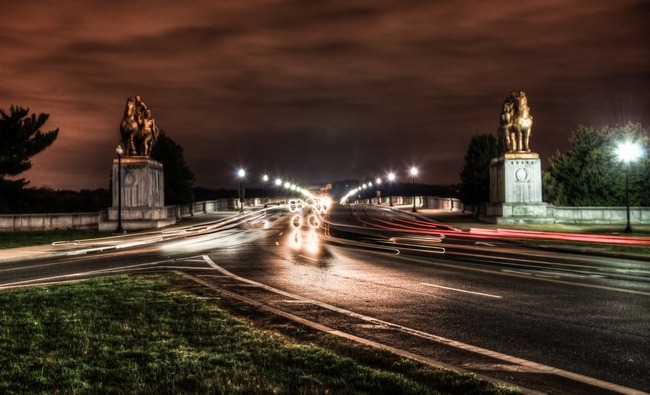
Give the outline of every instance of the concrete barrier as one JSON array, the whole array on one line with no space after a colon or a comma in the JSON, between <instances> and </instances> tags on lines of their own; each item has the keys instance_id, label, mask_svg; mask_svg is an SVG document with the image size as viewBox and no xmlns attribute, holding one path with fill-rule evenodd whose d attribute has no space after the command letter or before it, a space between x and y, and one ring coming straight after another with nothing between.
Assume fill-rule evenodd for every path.
<instances>
[{"instance_id":1,"label":"concrete barrier","mask_svg":"<svg viewBox=\"0 0 650 395\"><path fill-rule=\"evenodd\" d=\"M51 214L28 214L0 215L0 232L27 231L43 231L73 229L78 230L94 230L98 228L98 224L100 220L101 213L73 213Z\"/></svg>"},{"instance_id":2,"label":"concrete barrier","mask_svg":"<svg viewBox=\"0 0 650 395\"><path fill-rule=\"evenodd\" d=\"M549 210L557 224L623 224L627 222L627 212L626 207L559 207L551 205ZM630 222L633 224L650 224L650 207L630 207Z\"/></svg>"},{"instance_id":3,"label":"concrete barrier","mask_svg":"<svg viewBox=\"0 0 650 395\"><path fill-rule=\"evenodd\" d=\"M0 215L0 232L67 230L114 230L116 225L115 214L108 211L116 209L112 208L93 213L57 213L35 214L8 214ZM158 217L168 219L164 224L173 223L184 218L214 212L239 210L239 199L233 198L196 202L187 205L167 206L157 211ZM264 202L270 204L280 204L284 202L285 198L271 198L267 199L251 198L245 200L245 207L263 206ZM127 209L123 209L122 214L123 225L130 220L134 220ZM145 229L132 226L129 229ZM142 226L146 226L147 222L143 222Z\"/></svg>"},{"instance_id":4,"label":"concrete barrier","mask_svg":"<svg viewBox=\"0 0 650 395\"><path fill-rule=\"evenodd\" d=\"M459 199L453 198L444 198L432 196L415 196L416 208L423 208L438 209L452 211L464 211L464 204ZM353 203L364 204L377 204L389 206L391 199L390 197L382 197L380 198L373 198L357 200L353 201ZM410 196L392 196L392 201L393 205L412 205L414 197Z\"/></svg>"}]
</instances>

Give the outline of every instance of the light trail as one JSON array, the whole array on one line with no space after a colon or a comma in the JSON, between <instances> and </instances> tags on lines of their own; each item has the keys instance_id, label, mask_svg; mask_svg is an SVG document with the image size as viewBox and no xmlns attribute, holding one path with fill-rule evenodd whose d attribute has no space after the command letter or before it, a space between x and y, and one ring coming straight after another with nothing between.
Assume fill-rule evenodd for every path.
<instances>
[{"instance_id":1,"label":"light trail","mask_svg":"<svg viewBox=\"0 0 650 395\"><path fill-rule=\"evenodd\" d=\"M528 231L507 229L495 229L471 228L469 232L471 234L492 236L493 237L513 239L538 239L568 241L576 241L584 243L620 245L631 245L646 246L650 247L650 239L646 237L606 235L583 234L554 232Z\"/></svg>"},{"instance_id":2,"label":"light trail","mask_svg":"<svg viewBox=\"0 0 650 395\"><path fill-rule=\"evenodd\" d=\"M497 228L498 229L472 228L468 231L462 231L449 225L417 218L410 214L395 210L370 206L361 206L353 211L357 214L351 219L365 226L373 226L379 229L388 229L397 231L414 232L426 234L435 232L441 235L460 236L470 238L496 238L506 240L542 240L569 241L589 244L624 245L631 246L650 247L650 238L637 236L609 235L583 234L556 232L531 231ZM390 221L373 216L370 212L377 212L381 210L382 215L387 213L391 215Z\"/></svg>"}]
</instances>

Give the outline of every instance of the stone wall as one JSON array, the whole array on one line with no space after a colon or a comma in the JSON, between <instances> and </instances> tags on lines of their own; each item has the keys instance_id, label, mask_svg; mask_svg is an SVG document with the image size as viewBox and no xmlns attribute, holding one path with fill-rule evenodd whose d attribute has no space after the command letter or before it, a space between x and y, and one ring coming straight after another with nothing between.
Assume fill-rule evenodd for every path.
<instances>
[{"instance_id":1,"label":"stone wall","mask_svg":"<svg viewBox=\"0 0 650 395\"><path fill-rule=\"evenodd\" d=\"M626 207L555 207L549 204L549 213L557 224L624 224L627 220ZM633 224L650 224L650 207L630 207L630 222Z\"/></svg>"},{"instance_id":2,"label":"stone wall","mask_svg":"<svg viewBox=\"0 0 650 395\"><path fill-rule=\"evenodd\" d=\"M544 213L539 213L537 217L522 217L525 219L517 223L517 217L511 216L500 217L500 213L495 213L492 206L487 203L480 205L478 215L479 219L486 222L502 224L534 223L535 218L542 220L536 223L560 224L594 225L603 224L625 224L627 221L626 207L577 207L555 206L549 204L545 204L544 209ZM630 220L631 224L650 224L650 207L630 207Z\"/></svg>"},{"instance_id":3,"label":"stone wall","mask_svg":"<svg viewBox=\"0 0 650 395\"><path fill-rule=\"evenodd\" d=\"M111 230L115 228L116 209L111 207L100 212L90 213L19 214L10 214L0 215L0 232L27 231L74 230ZM147 210L147 213L167 219L169 223L173 223L180 219L199 214L222 211L231 211L239 209L239 199L218 199L209 201L196 202L190 205L174 206L168 206L155 210ZM245 200L245 207L262 206L264 200L259 198L253 198ZM143 218L132 218L129 209L123 208L122 215L124 222L131 220L139 220ZM279 204L285 200L273 198L266 200L268 204ZM145 229L133 227L131 229ZM141 212L135 211L136 215Z\"/></svg>"},{"instance_id":4,"label":"stone wall","mask_svg":"<svg viewBox=\"0 0 650 395\"><path fill-rule=\"evenodd\" d=\"M33 214L0 215L0 232L25 231L43 231L69 229L88 230L97 230L102 213L93 213Z\"/></svg>"}]
</instances>

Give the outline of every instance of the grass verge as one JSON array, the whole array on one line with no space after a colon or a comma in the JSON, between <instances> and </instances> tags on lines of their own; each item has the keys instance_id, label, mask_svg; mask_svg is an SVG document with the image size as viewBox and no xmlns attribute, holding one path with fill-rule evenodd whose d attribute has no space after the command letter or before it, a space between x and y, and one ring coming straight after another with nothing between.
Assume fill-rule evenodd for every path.
<instances>
[{"instance_id":1,"label":"grass verge","mask_svg":"<svg viewBox=\"0 0 650 395\"><path fill-rule=\"evenodd\" d=\"M0 393L149 394L211 393L390 394L424 394L447 393L501 394L518 393L514 390L475 379L472 375L446 371L417 363L386 352L324 334L272 315L203 287L181 276L161 275L108 277L67 284L0 292Z\"/></svg>"},{"instance_id":2,"label":"grass verge","mask_svg":"<svg viewBox=\"0 0 650 395\"><path fill-rule=\"evenodd\" d=\"M647 245L633 245L629 246L623 245L594 244L584 243L576 243L545 240L528 240L520 241L520 243L535 247L541 247L549 249L560 249L565 251L569 250L605 254L620 254L647 260L650 256L650 238Z\"/></svg>"}]
</instances>

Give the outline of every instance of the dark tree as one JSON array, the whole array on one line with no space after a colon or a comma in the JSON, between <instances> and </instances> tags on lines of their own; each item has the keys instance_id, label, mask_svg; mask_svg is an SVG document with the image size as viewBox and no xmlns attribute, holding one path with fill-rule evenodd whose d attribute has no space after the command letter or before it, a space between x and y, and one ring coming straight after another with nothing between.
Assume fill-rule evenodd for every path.
<instances>
[{"instance_id":1,"label":"dark tree","mask_svg":"<svg viewBox=\"0 0 650 395\"><path fill-rule=\"evenodd\" d=\"M569 149L562 153L558 152L549 159L549 169L543 174L545 200L556 205L581 206L622 206L625 202L625 166L616 156L615 151L618 143L625 140L635 141L645 147L648 147L648 134L640 124L629 124L622 127L606 127L601 130L596 130L590 127L580 126L572 135ZM630 165L630 205L650 206L650 196L647 192L650 185L650 161L647 156Z\"/></svg>"},{"instance_id":2,"label":"dark tree","mask_svg":"<svg viewBox=\"0 0 650 395\"><path fill-rule=\"evenodd\" d=\"M461 198L464 203L475 204L489 201L490 195L490 185L489 172L491 160L498 155L498 149L496 137L490 134L474 135L470 142L465 158L465 164L460 174L461 184Z\"/></svg>"},{"instance_id":3,"label":"dark tree","mask_svg":"<svg viewBox=\"0 0 650 395\"><path fill-rule=\"evenodd\" d=\"M163 163L164 175L164 183L165 205L177 205L188 204L192 202L194 198L193 191L193 184L195 180L195 176L186 164L184 159L183 148L169 137L161 130L156 142L151 153L151 158Z\"/></svg>"},{"instance_id":4,"label":"dark tree","mask_svg":"<svg viewBox=\"0 0 650 395\"><path fill-rule=\"evenodd\" d=\"M48 114L41 113L40 115L33 114L29 115L29 109L11 105L9 113L0 108L0 191L0 212L13 212L22 199L23 188L27 183L24 178L16 180L4 180L8 176L16 176L32 167L31 158L52 144L58 135L59 128L48 132L42 132L41 128L49 118Z\"/></svg>"},{"instance_id":5,"label":"dark tree","mask_svg":"<svg viewBox=\"0 0 650 395\"><path fill-rule=\"evenodd\" d=\"M7 176L15 176L31 168L32 164L30 158L39 153L52 144L57 137L59 128L45 133L40 130L50 115L42 113L39 115L33 114L28 117L29 109L11 105L9 115L4 110L0 109L0 178Z\"/></svg>"}]
</instances>

